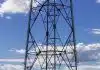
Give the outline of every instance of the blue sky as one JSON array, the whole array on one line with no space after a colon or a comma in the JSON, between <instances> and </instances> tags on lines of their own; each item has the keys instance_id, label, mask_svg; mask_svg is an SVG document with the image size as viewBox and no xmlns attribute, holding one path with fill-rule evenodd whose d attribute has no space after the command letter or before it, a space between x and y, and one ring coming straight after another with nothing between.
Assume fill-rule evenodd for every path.
<instances>
[{"instance_id":1,"label":"blue sky","mask_svg":"<svg viewBox=\"0 0 100 70\"><path fill-rule=\"evenodd\" d=\"M11 59L16 59L24 57L23 53L24 53L25 44L26 36L27 27L28 17L27 11L28 7L28 1L26 0L23 3L23 0L19 0L19 2L18 2L15 0L0 0L1 5L0 6L0 59L8 59L13 58ZM98 61L100 59L98 59L100 55L99 53L100 53L98 49L97 51L98 47L100 50L100 41L99 43L100 37L100 0L75 0L74 3L74 15L75 21L76 35L77 45L80 46L79 49L80 51L80 48L84 50L79 54L84 54L88 60L90 60L90 56L89 55L97 56L98 54L98 57L94 59L93 57L93 59ZM21 2L22 4L20 7ZM26 8L23 7L26 6ZM95 55L92 54L96 53L95 54ZM85 51L86 53L83 52ZM15 6L12 6L13 5Z\"/></svg>"},{"instance_id":2,"label":"blue sky","mask_svg":"<svg viewBox=\"0 0 100 70\"><path fill-rule=\"evenodd\" d=\"M83 0L79 1L81 0L76 0L74 4L75 6L75 11L74 9L75 13L74 12L75 16L75 20L76 28L76 32L77 36L76 34L77 40L79 42L89 43L100 42L98 41L100 37L100 36L96 34L91 33L91 30L94 29L99 29L100 27L99 28L100 24L99 26L100 18L100 13L99 15L100 10L99 7L100 9L100 4L95 2L97 1L95 0Z\"/></svg>"}]
</instances>

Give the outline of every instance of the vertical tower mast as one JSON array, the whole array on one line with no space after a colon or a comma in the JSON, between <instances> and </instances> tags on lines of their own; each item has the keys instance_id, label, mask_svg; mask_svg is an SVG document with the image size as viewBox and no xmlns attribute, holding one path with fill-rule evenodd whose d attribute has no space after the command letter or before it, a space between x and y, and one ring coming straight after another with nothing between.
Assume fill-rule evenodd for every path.
<instances>
[{"instance_id":1,"label":"vertical tower mast","mask_svg":"<svg viewBox=\"0 0 100 70\"><path fill-rule=\"evenodd\" d=\"M72 0L31 0L30 3L30 8L29 17L28 26L27 35L26 48L25 59L24 66L24 70L66 70L77 70L77 57L76 46L75 33L74 22L73 11L73 7Z\"/></svg>"}]
</instances>

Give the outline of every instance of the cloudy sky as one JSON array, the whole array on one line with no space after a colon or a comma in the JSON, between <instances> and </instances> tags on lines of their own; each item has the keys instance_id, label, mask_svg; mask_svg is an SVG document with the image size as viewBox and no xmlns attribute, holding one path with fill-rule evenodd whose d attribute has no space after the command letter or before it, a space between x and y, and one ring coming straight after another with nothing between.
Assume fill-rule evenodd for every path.
<instances>
[{"instance_id":1,"label":"cloudy sky","mask_svg":"<svg viewBox=\"0 0 100 70\"><path fill-rule=\"evenodd\" d=\"M29 7L29 0L0 0L0 70L15 70L13 69L19 70L23 70L23 60L25 49L24 51L25 45L27 25L28 18L27 15ZM100 68L100 23L99 25L100 19L100 0L75 0L74 3L74 9L76 33L77 45L78 57L80 62L79 65L79 70L89 70L87 69L95 70L99 70ZM32 5L36 6L37 4L35 3Z\"/></svg>"}]
</instances>

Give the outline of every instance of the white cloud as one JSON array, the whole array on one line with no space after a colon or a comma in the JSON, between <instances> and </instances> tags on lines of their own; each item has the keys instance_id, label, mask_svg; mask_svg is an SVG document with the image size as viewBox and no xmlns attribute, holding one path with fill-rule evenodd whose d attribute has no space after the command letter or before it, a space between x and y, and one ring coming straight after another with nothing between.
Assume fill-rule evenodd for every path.
<instances>
[{"instance_id":1,"label":"white cloud","mask_svg":"<svg viewBox=\"0 0 100 70\"><path fill-rule=\"evenodd\" d=\"M100 35L100 29L92 29L91 31L93 34Z\"/></svg>"},{"instance_id":2,"label":"white cloud","mask_svg":"<svg viewBox=\"0 0 100 70\"><path fill-rule=\"evenodd\" d=\"M4 0L6 1L2 3L0 9L0 13L22 13L28 11L29 4L29 0L23 0L25 1L21 0Z\"/></svg>"},{"instance_id":3,"label":"white cloud","mask_svg":"<svg viewBox=\"0 0 100 70\"><path fill-rule=\"evenodd\" d=\"M80 61L85 61L83 62L88 61L100 61L99 57L100 59L100 43L89 44L79 43L77 47L78 54L79 60Z\"/></svg>"},{"instance_id":4,"label":"white cloud","mask_svg":"<svg viewBox=\"0 0 100 70\"><path fill-rule=\"evenodd\" d=\"M78 70L99 70L100 68L100 66L98 65L82 65L78 67Z\"/></svg>"},{"instance_id":5,"label":"white cloud","mask_svg":"<svg viewBox=\"0 0 100 70\"><path fill-rule=\"evenodd\" d=\"M100 0L96 0L96 3L100 3Z\"/></svg>"},{"instance_id":6,"label":"white cloud","mask_svg":"<svg viewBox=\"0 0 100 70\"><path fill-rule=\"evenodd\" d=\"M76 46L77 48L78 56L78 60L81 61L99 61L100 59L99 60L100 56L100 43L86 44L82 43L78 43ZM8 51L19 53L17 54L23 54L21 55L25 54L25 49L12 49ZM62 50L62 47L60 46L57 47L58 50ZM44 49L46 49L45 45L44 48L40 49L44 51ZM71 50L69 47L68 49L69 53ZM50 47L48 48L53 50L52 47L48 46ZM32 49L30 52L34 52ZM42 47L40 46L39 46L40 48ZM38 52L38 49L37 50ZM58 54L59 54L59 53L58 52ZM70 59L70 56L69 57ZM40 58L41 58L41 57L40 56Z\"/></svg>"},{"instance_id":7,"label":"white cloud","mask_svg":"<svg viewBox=\"0 0 100 70\"><path fill-rule=\"evenodd\" d=\"M78 66L78 70L100 70L100 62L99 65L95 64L96 63L90 64L88 62L84 64L82 62L81 65ZM0 64L0 70L24 70L24 65L23 65L15 64L17 65L11 64ZM66 68L64 67L60 70L66 70Z\"/></svg>"},{"instance_id":8,"label":"white cloud","mask_svg":"<svg viewBox=\"0 0 100 70\"><path fill-rule=\"evenodd\" d=\"M20 54L24 54L25 53L25 49L17 49L13 48L8 51L13 52L15 52Z\"/></svg>"},{"instance_id":9,"label":"white cloud","mask_svg":"<svg viewBox=\"0 0 100 70\"><path fill-rule=\"evenodd\" d=\"M4 17L7 19L11 19L11 17L9 16Z\"/></svg>"},{"instance_id":10,"label":"white cloud","mask_svg":"<svg viewBox=\"0 0 100 70\"><path fill-rule=\"evenodd\" d=\"M79 43L76 45L78 54L78 59L80 62L78 65L78 70L99 70L100 68L99 64L100 66L100 63L97 63L95 62L98 61L99 62L100 61L99 57L100 59L100 43L86 44L83 43ZM24 62L24 59L0 59L0 62L22 62L20 63ZM16 51L16 49L12 49L9 51L16 52L22 54L26 53L25 52L25 50L24 49L20 49ZM37 61L40 61L40 63L43 63L44 59L43 61L43 57L40 56L38 60L36 61L35 66L39 66L39 62ZM60 47L57 49L61 50L62 49L61 46L57 46ZM93 61L97 64L92 63L94 64L90 64L92 60L93 63ZM5 68L9 69L6 65ZM51 63L53 61L51 58ZM11 68L13 67L8 66ZM44 49L46 48L45 46ZM51 48L50 46L49 49ZM34 58L33 56L32 59ZM64 70L66 69L61 69ZM0 70L2 70L1 68ZM88 63L85 63L86 62Z\"/></svg>"},{"instance_id":11,"label":"white cloud","mask_svg":"<svg viewBox=\"0 0 100 70\"><path fill-rule=\"evenodd\" d=\"M22 65L18 65L8 64L0 64L0 70L24 70L23 66Z\"/></svg>"},{"instance_id":12,"label":"white cloud","mask_svg":"<svg viewBox=\"0 0 100 70\"><path fill-rule=\"evenodd\" d=\"M5 13L26 13L30 10L29 9L30 0L23 0L25 1L21 0L4 0L6 1L1 4L0 5L0 15L1 15ZM37 0L33 0L33 7L36 7L38 4L43 2L45 0L38 0L39 2L39 3L35 1Z\"/></svg>"},{"instance_id":13,"label":"white cloud","mask_svg":"<svg viewBox=\"0 0 100 70\"><path fill-rule=\"evenodd\" d=\"M24 62L24 59L0 59L0 62Z\"/></svg>"},{"instance_id":14,"label":"white cloud","mask_svg":"<svg viewBox=\"0 0 100 70\"><path fill-rule=\"evenodd\" d=\"M87 44L81 43L79 43L76 45L78 54L78 59L80 63L79 62L78 70L99 70L100 68L100 66L99 66L100 64L100 63L97 64L99 64L99 65L95 64L93 65L94 64L88 65L88 64L92 62L90 61L94 62L93 61L97 62L96 61L100 62L98 61L100 61L99 57L100 59L100 43ZM25 60L23 59L0 59L0 62L22 62ZM39 66L39 60L41 64L42 62L43 64L44 59L43 61L43 57L39 56L38 58L40 58L36 61L35 66ZM23 50L26 51L23 49L17 50L17 51L14 49L10 50L10 51L19 53L21 52L17 52L22 50L23 52ZM61 46L58 46L58 50L61 50L62 49ZM51 63L53 61L51 58ZM34 59L34 57L31 58ZM46 48L45 46L44 49ZM49 49L51 48L50 46ZM83 63L86 62L88 63ZM64 70L66 69L61 69ZM63 62L62 63L63 65Z\"/></svg>"},{"instance_id":15,"label":"white cloud","mask_svg":"<svg viewBox=\"0 0 100 70\"><path fill-rule=\"evenodd\" d=\"M100 49L100 43L87 44L81 43L79 43L75 46L77 47L77 51L82 51L80 52L84 51L88 51Z\"/></svg>"}]
</instances>

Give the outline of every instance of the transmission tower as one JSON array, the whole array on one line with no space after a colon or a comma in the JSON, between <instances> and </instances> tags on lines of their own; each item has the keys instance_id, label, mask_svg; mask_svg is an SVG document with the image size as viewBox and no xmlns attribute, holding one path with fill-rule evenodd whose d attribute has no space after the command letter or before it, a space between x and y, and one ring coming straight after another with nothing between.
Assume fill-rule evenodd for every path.
<instances>
[{"instance_id":1,"label":"transmission tower","mask_svg":"<svg viewBox=\"0 0 100 70\"><path fill-rule=\"evenodd\" d=\"M30 10L29 14L28 29L27 33L26 50L25 57L24 70L77 70L77 55L76 51L75 34L74 22L73 11L73 4L72 0L31 0L30 3Z\"/></svg>"}]
</instances>

